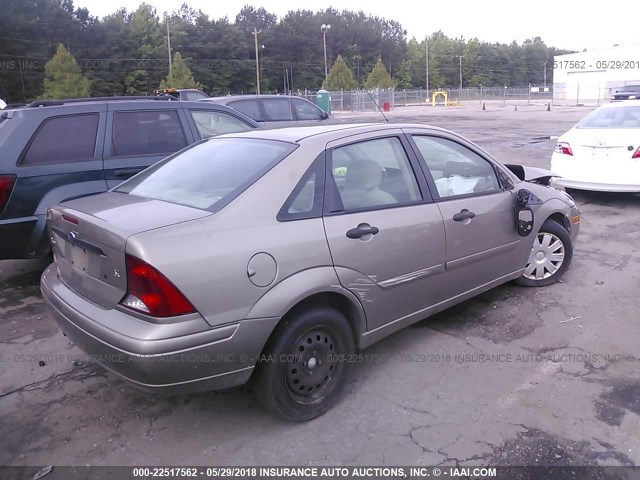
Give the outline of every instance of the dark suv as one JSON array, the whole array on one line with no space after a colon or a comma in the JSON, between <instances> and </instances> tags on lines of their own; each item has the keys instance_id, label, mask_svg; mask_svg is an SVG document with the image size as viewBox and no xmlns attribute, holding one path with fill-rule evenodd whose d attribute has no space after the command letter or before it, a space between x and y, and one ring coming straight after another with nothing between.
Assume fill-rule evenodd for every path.
<instances>
[{"instance_id":1,"label":"dark suv","mask_svg":"<svg viewBox=\"0 0 640 480\"><path fill-rule=\"evenodd\" d=\"M34 258L46 256L50 250L45 228L45 216L47 208L63 201L107 191L157 161L201 139L218 134L244 131L260 127L252 119L229 107L201 102L179 101L170 96L160 97L114 97L35 102L22 108L1 110L0 115L0 231L0 260L12 258Z\"/></svg>"}]
</instances>

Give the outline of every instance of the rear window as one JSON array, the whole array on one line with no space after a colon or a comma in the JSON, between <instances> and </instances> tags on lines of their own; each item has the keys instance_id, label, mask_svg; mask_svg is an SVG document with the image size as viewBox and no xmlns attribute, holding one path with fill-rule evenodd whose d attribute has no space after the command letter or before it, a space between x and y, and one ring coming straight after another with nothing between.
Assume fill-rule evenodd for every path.
<instances>
[{"instance_id":1,"label":"rear window","mask_svg":"<svg viewBox=\"0 0 640 480\"><path fill-rule=\"evenodd\" d=\"M594 111L577 124L577 128L614 128L618 129L631 128L635 129L640 128L640 105L638 106L628 106L613 108L602 108Z\"/></svg>"},{"instance_id":2,"label":"rear window","mask_svg":"<svg viewBox=\"0 0 640 480\"><path fill-rule=\"evenodd\" d=\"M151 167L135 177L117 187L114 191L143 197L152 198L201 209L214 211L223 207L293 151L297 147L291 143L258 139L234 138L216 138L196 144L174 156Z\"/></svg>"},{"instance_id":3,"label":"rear window","mask_svg":"<svg viewBox=\"0 0 640 480\"><path fill-rule=\"evenodd\" d=\"M77 162L93 159L94 155L99 118L99 114L86 114L52 117L45 120L38 129L31 141L21 163L23 165L35 165L39 164Z\"/></svg>"}]
</instances>

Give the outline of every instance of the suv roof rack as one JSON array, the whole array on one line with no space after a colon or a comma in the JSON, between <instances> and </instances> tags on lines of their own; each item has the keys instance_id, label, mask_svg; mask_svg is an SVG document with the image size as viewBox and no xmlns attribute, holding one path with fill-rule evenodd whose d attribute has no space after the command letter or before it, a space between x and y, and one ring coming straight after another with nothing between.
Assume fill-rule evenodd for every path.
<instances>
[{"instance_id":1,"label":"suv roof rack","mask_svg":"<svg viewBox=\"0 0 640 480\"><path fill-rule=\"evenodd\" d=\"M24 107L29 108L34 108L50 106L56 106L73 103L95 102L100 101L115 101L138 100L148 100L171 101L177 100L177 98L170 95L165 95L159 96L155 95L153 96L124 96L102 97L96 97L78 98L55 100L43 100L30 102Z\"/></svg>"}]
</instances>

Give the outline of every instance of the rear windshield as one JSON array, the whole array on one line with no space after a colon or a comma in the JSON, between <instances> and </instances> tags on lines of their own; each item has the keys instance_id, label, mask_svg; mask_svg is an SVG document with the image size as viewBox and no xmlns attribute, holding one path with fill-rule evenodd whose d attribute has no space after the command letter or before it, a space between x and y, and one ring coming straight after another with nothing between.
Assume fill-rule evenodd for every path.
<instances>
[{"instance_id":1,"label":"rear windshield","mask_svg":"<svg viewBox=\"0 0 640 480\"><path fill-rule=\"evenodd\" d=\"M604 108L596 110L587 116L577 124L577 128L609 128L622 129L627 128L636 129L640 128L640 105L636 106L627 106L615 108Z\"/></svg>"},{"instance_id":2,"label":"rear windshield","mask_svg":"<svg viewBox=\"0 0 640 480\"><path fill-rule=\"evenodd\" d=\"M143 197L152 198L201 209L215 211L228 203L293 151L297 146L284 142L259 139L235 138L214 138L196 144L153 166L118 187L114 191Z\"/></svg>"}]
</instances>

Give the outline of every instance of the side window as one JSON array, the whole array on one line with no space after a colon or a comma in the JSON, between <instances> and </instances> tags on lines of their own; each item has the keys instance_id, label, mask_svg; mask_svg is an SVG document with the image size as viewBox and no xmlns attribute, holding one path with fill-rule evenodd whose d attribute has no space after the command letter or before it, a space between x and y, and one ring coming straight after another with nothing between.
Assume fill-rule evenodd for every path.
<instances>
[{"instance_id":1,"label":"side window","mask_svg":"<svg viewBox=\"0 0 640 480\"><path fill-rule=\"evenodd\" d=\"M190 112L195 123L201 138L204 138L221 134L229 133L233 133L251 130L252 127L235 117L226 113L212 110L191 110Z\"/></svg>"},{"instance_id":2,"label":"side window","mask_svg":"<svg viewBox=\"0 0 640 480\"><path fill-rule=\"evenodd\" d=\"M296 116L297 120L319 120L323 118L322 112L319 108L312 104L304 100L295 98L291 100Z\"/></svg>"},{"instance_id":3,"label":"side window","mask_svg":"<svg viewBox=\"0 0 640 480\"><path fill-rule=\"evenodd\" d=\"M389 205L402 204L422 200L416 179L408 158L400 141L397 137L389 137L361 142L334 149L332 153L331 172L344 210L373 208ZM340 206L332 205L331 211L341 210Z\"/></svg>"},{"instance_id":4,"label":"side window","mask_svg":"<svg viewBox=\"0 0 640 480\"><path fill-rule=\"evenodd\" d=\"M164 154L173 153L187 146L186 138L176 110L143 110L137 111L115 112L113 120L112 156L122 156Z\"/></svg>"},{"instance_id":5,"label":"side window","mask_svg":"<svg viewBox=\"0 0 640 480\"><path fill-rule=\"evenodd\" d=\"M296 186L278 214L277 219L280 221L285 221L312 218L320 217L322 214L324 191L324 180L325 176L324 165L324 154L315 161Z\"/></svg>"},{"instance_id":6,"label":"side window","mask_svg":"<svg viewBox=\"0 0 640 480\"><path fill-rule=\"evenodd\" d=\"M501 189L493 166L486 160L467 148L453 141L437 137L415 135L413 138L435 182L438 193L441 198L470 194L495 192Z\"/></svg>"},{"instance_id":7,"label":"side window","mask_svg":"<svg viewBox=\"0 0 640 480\"><path fill-rule=\"evenodd\" d=\"M291 121L293 120L290 102L290 97L283 97L281 98L265 98L261 99L263 109L265 117L264 121Z\"/></svg>"},{"instance_id":8,"label":"side window","mask_svg":"<svg viewBox=\"0 0 640 480\"><path fill-rule=\"evenodd\" d=\"M23 165L33 165L51 163L78 162L93 159L94 155L99 119L99 113L53 117L46 119L38 129L30 143L21 163Z\"/></svg>"},{"instance_id":9,"label":"side window","mask_svg":"<svg viewBox=\"0 0 640 480\"><path fill-rule=\"evenodd\" d=\"M263 120L259 111L257 100L248 99L246 100L240 100L229 102L228 106L232 107L256 121L263 121Z\"/></svg>"},{"instance_id":10,"label":"side window","mask_svg":"<svg viewBox=\"0 0 640 480\"><path fill-rule=\"evenodd\" d=\"M185 92L185 94L186 100L191 101L197 101L208 97L207 95L201 92L195 91L187 91L189 92Z\"/></svg>"}]
</instances>

